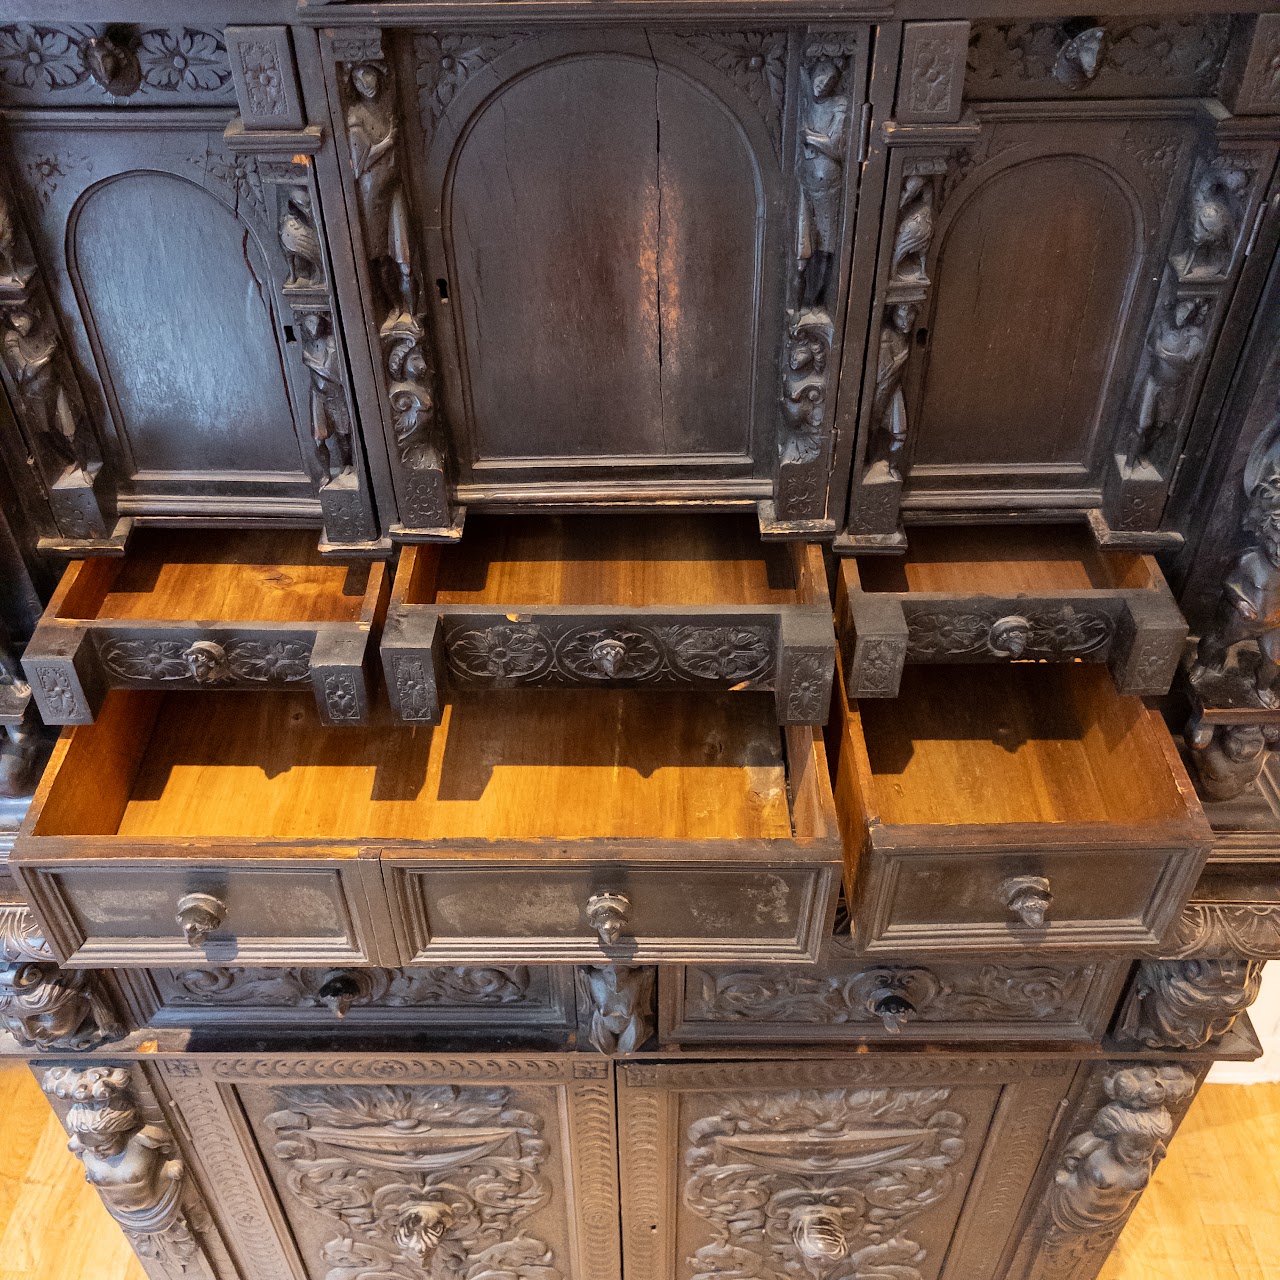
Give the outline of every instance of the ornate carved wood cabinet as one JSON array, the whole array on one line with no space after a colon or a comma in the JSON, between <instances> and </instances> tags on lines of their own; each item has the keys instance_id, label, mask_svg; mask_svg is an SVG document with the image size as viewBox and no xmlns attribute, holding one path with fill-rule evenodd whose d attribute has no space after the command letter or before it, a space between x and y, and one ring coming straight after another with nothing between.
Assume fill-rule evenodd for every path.
<instances>
[{"instance_id":1,"label":"ornate carved wood cabinet","mask_svg":"<svg viewBox=\"0 0 1280 1280\"><path fill-rule=\"evenodd\" d=\"M115 0L103 7L0 2L0 1053L29 1062L94 1185L154 1280L1087 1280L1100 1268L1213 1061L1258 1052L1245 1011L1280 940L1280 455L1280 18L1230 5L1131 4L1117 17L957 2L489 0Z\"/></svg>"}]
</instances>

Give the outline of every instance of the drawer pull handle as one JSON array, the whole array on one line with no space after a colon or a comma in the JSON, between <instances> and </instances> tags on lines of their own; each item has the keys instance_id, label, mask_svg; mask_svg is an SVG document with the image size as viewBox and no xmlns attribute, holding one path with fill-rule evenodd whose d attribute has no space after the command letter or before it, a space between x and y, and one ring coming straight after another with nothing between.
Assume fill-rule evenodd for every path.
<instances>
[{"instance_id":1,"label":"drawer pull handle","mask_svg":"<svg viewBox=\"0 0 1280 1280\"><path fill-rule=\"evenodd\" d=\"M1041 929L1045 927L1047 913L1053 898L1049 882L1045 877L1027 875L1008 878L1000 886L998 892L1001 900L1027 929Z\"/></svg>"},{"instance_id":2,"label":"drawer pull handle","mask_svg":"<svg viewBox=\"0 0 1280 1280\"><path fill-rule=\"evenodd\" d=\"M791 1225L792 1238L799 1251L807 1258L815 1260L836 1261L844 1259L848 1256L849 1246L839 1211L830 1207L818 1205L805 1205L793 1211Z\"/></svg>"},{"instance_id":3,"label":"drawer pull handle","mask_svg":"<svg viewBox=\"0 0 1280 1280\"><path fill-rule=\"evenodd\" d=\"M344 1017L360 994L360 986L356 978L349 974L340 972L332 975L318 988L317 994L319 998L339 1018Z\"/></svg>"},{"instance_id":4,"label":"drawer pull handle","mask_svg":"<svg viewBox=\"0 0 1280 1280\"><path fill-rule=\"evenodd\" d=\"M394 1228L394 1238L397 1245L402 1249L420 1266L425 1266L432 1257L445 1234L453 1223L455 1210L449 1205L439 1201L428 1201L409 1206L401 1214Z\"/></svg>"},{"instance_id":5,"label":"drawer pull handle","mask_svg":"<svg viewBox=\"0 0 1280 1280\"><path fill-rule=\"evenodd\" d=\"M888 992L873 998L872 1011L882 1022L886 1030L892 1033L898 1033L906 1021L915 1016L916 1008L909 999L895 992Z\"/></svg>"},{"instance_id":6,"label":"drawer pull handle","mask_svg":"<svg viewBox=\"0 0 1280 1280\"><path fill-rule=\"evenodd\" d=\"M176 921L182 929L189 947L198 948L205 946L210 936L224 921L227 913L226 904L215 896L206 893L194 892L184 895L177 903Z\"/></svg>"},{"instance_id":7,"label":"drawer pull handle","mask_svg":"<svg viewBox=\"0 0 1280 1280\"><path fill-rule=\"evenodd\" d=\"M624 925L628 922L631 911L631 902L624 894L600 893L592 896L588 901L586 911L587 920L605 946L616 946Z\"/></svg>"}]
</instances>

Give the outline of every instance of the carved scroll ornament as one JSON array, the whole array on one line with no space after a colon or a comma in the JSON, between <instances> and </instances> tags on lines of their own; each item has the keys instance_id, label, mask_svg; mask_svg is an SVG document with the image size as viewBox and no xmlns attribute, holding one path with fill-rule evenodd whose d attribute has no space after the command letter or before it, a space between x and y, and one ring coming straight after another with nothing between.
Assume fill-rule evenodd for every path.
<instances>
[{"instance_id":1,"label":"carved scroll ornament","mask_svg":"<svg viewBox=\"0 0 1280 1280\"><path fill-rule=\"evenodd\" d=\"M547 1201L552 1192L543 1170L547 1152L540 1117L515 1106L506 1087L334 1085L278 1089L274 1095L280 1107L264 1121L274 1135L274 1153L287 1167L290 1192L331 1223L334 1233L320 1252L330 1280L354 1280L375 1275L385 1280L421 1280L421 1276L502 1276L508 1280L560 1280L549 1246L525 1232L523 1223Z\"/></svg>"},{"instance_id":2,"label":"carved scroll ornament","mask_svg":"<svg viewBox=\"0 0 1280 1280\"><path fill-rule=\"evenodd\" d=\"M689 1258L689 1266L702 1278L782 1275L830 1280L856 1276L879 1280L920 1280L927 1252L905 1233L909 1222L945 1198L953 1185L952 1167L965 1152L964 1117L948 1109L949 1089L891 1090L834 1088L716 1097L715 1113L693 1122L688 1131L686 1206L710 1225L715 1237Z\"/></svg>"},{"instance_id":3,"label":"carved scroll ornament","mask_svg":"<svg viewBox=\"0 0 1280 1280\"><path fill-rule=\"evenodd\" d=\"M111 1216L119 1223L152 1276L190 1279L213 1276L183 1204L186 1167L166 1126L146 1120L135 1094L128 1068L95 1066L87 1068L59 1067L45 1071L42 1083L46 1094L72 1102L62 1122L72 1137L68 1147L84 1165L86 1179L98 1192Z\"/></svg>"}]
</instances>

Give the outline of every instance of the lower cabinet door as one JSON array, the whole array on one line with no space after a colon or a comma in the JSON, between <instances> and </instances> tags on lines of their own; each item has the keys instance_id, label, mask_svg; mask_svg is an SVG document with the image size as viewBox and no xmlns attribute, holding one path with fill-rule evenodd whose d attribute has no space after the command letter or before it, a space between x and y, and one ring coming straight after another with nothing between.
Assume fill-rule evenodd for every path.
<instances>
[{"instance_id":1,"label":"lower cabinet door","mask_svg":"<svg viewBox=\"0 0 1280 1280\"><path fill-rule=\"evenodd\" d=\"M897 1059L887 1056L857 1060L624 1063L618 1067L623 1233L627 1280L741 1280L745 1277L884 1278L894 1280L987 1280L998 1275L1060 1102L1067 1094L1076 1066L1068 1061L980 1058Z\"/></svg>"},{"instance_id":2,"label":"lower cabinet door","mask_svg":"<svg viewBox=\"0 0 1280 1280\"><path fill-rule=\"evenodd\" d=\"M620 1280L614 1080L608 1059L580 1055L432 1056L352 1054L259 1054L164 1061L160 1071L208 1190L210 1207L235 1255L240 1280L421 1280L425 1277L500 1277L504 1280Z\"/></svg>"}]
</instances>

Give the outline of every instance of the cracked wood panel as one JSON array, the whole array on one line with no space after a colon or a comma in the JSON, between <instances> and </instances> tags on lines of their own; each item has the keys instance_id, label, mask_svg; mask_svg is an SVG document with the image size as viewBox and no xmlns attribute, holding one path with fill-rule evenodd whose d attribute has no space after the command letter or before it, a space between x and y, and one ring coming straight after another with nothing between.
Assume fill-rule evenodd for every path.
<instances>
[{"instance_id":1,"label":"cracked wood panel","mask_svg":"<svg viewBox=\"0 0 1280 1280\"><path fill-rule=\"evenodd\" d=\"M779 172L770 125L780 113L787 37L775 34L759 54L734 32L713 45L659 33L610 31L516 36L418 35L402 47L420 87L418 119L428 160L420 179L442 345L453 335L457 365L445 354L445 396L463 482L529 481L583 466L622 465L635 475L746 477L768 471L774 459L758 449L753 419L765 424L757 332L767 285L759 274Z\"/></svg>"}]
</instances>

